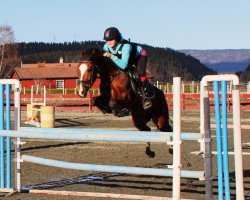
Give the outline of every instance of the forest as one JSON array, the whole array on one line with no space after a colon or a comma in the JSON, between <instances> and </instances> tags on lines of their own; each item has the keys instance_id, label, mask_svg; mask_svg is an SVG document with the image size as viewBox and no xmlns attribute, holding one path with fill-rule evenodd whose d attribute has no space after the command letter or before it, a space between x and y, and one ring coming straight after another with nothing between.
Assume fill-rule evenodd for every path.
<instances>
[{"instance_id":1,"label":"forest","mask_svg":"<svg viewBox=\"0 0 250 200\"><path fill-rule=\"evenodd\" d=\"M140 44L148 51L148 65L147 67L153 77L155 81L167 82L172 81L173 76L178 76L182 77L182 80L189 81L196 81L201 80L202 77L209 74L216 74L216 72L202 64L199 60L191 56L174 50L169 48L163 48L148 46L150 45ZM18 43L18 50L22 63L32 63L43 62L52 63L59 62L59 58L63 57L64 62L78 62L80 59L80 51L83 51L93 47L98 48L102 48L105 42L97 41L87 41L83 42L75 42L53 43L34 42L26 43Z\"/></svg>"}]
</instances>

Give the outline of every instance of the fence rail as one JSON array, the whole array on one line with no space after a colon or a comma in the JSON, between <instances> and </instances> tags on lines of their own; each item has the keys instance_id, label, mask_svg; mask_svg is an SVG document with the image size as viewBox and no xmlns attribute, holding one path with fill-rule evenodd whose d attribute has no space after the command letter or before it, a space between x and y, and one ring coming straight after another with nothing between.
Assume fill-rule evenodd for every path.
<instances>
[{"instance_id":1,"label":"fence rail","mask_svg":"<svg viewBox=\"0 0 250 200\"><path fill-rule=\"evenodd\" d=\"M76 108L72 110L87 110L85 111L97 110L97 108L96 107L91 105L91 101L93 97L98 96L98 94L88 94L86 98L80 98L78 95L74 94L47 94L46 97L46 104L55 106L57 110L68 107L69 109L73 107L75 107ZM182 93L181 96L181 105L182 111L189 110L199 110L200 106L200 94L196 94ZM241 110L250 110L250 94L240 94L241 106ZM25 106L31 102L31 95L29 94L21 94L21 106ZM166 99L168 103L169 109L172 110L173 108L173 94L165 94ZM34 102L42 102L43 100L43 94L33 94ZM227 105L228 110L231 110L232 106L232 95L233 94L229 93L227 94L228 98ZM211 98L210 109L213 110L214 108L214 94L210 93L212 94L209 94L210 100ZM15 98L14 97L12 93L11 95L11 99ZM25 107L22 109L26 109Z\"/></svg>"}]
</instances>

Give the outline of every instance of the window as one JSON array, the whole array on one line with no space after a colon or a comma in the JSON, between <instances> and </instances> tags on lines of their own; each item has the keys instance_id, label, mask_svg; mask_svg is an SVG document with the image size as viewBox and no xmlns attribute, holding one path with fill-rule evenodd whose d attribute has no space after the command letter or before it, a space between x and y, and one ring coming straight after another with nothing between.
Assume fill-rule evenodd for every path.
<instances>
[{"instance_id":1,"label":"window","mask_svg":"<svg viewBox=\"0 0 250 200\"><path fill-rule=\"evenodd\" d=\"M63 89L64 87L64 80L56 80L56 88L59 89Z\"/></svg>"},{"instance_id":2,"label":"window","mask_svg":"<svg viewBox=\"0 0 250 200\"><path fill-rule=\"evenodd\" d=\"M76 85L77 87L80 83L80 80L78 79L76 79Z\"/></svg>"}]
</instances>

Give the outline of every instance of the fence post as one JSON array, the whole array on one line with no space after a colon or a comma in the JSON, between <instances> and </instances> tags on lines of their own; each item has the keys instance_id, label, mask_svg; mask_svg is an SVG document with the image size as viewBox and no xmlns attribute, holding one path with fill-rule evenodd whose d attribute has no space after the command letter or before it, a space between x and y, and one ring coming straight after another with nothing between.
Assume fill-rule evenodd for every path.
<instances>
[{"instance_id":1,"label":"fence post","mask_svg":"<svg viewBox=\"0 0 250 200\"><path fill-rule=\"evenodd\" d=\"M249 80L247 87L247 93L250 94L250 82Z\"/></svg>"},{"instance_id":2,"label":"fence post","mask_svg":"<svg viewBox=\"0 0 250 200\"><path fill-rule=\"evenodd\" d=\"M89 91L89 111L92 111L92 104L91 101L92 103L92 98L93 96L91 91Z\"/></svg>"}]
</instances>

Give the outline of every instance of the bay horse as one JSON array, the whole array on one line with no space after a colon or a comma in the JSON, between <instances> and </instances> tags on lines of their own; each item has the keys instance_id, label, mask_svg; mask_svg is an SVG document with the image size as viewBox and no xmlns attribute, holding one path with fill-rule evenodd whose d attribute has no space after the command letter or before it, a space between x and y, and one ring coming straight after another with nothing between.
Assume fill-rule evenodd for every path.
<instances>
[{"instance_id":1,"label":"bay horse","mask_svg":"<svg viewBox=\"0 0 250 200\"><path fill-rule=\"evenodd\" d=\"M100 90L101 95L93 99L94 104L101 110L104 112L113 113L114 115L119 117L131 114L134 126L140 131L151 131L151 128L147 124L151 119L159 131L168 132L172 132L172 128L169 123L169 115L168 106L163 92L159 89L153 86L154 90L154 97L151 98L152 106L149 110L144 110L142 103L142 97L135 93L133 90L131 82L131 78L126 71L121 69L113 63L111 59L103 56L103 53L100 49L92 48L82 53L82 60L79 64L78 72L79 76L79 84L77 87L77 91L79 96L84 98L99 75L101 81ZM149 157L153 158L156 154L150 148L150 143L147 143L146 151L145 152ZM104 93L108 91L108 93Z\"/></svg>"}]
</instances>

